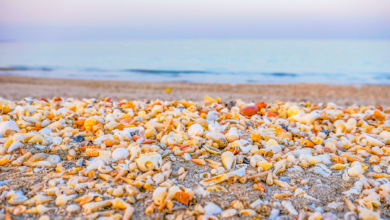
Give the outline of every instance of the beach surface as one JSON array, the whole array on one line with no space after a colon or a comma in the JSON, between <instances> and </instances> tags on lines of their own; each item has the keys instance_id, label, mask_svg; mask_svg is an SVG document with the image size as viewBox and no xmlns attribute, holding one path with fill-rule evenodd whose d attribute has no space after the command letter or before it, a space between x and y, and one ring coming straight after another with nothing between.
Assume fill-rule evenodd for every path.
<instances>
[{"instance_id":1,"label":"beach surface","mask_svg":"<svg viewBox=\"0 0 390 220\"><path fill-rule=\"evenodd\" d=\"M284 101L304 102L308 101L312 102L321 103L333 102L339 105L348 105L357 104L390 106L390 86L370 85L357 86L353 85L300 84L218 84L198 83L176 82L144 82L122 81L98 80L64 79L21 77L0 75L0 97L11 100L19 100L26 97L37 98L45 97L50 98L57 96L68 98L95 98L99 99L107 97L111 97L118 101L122 99L135 100L147 99L152 100L158 99L165 100L178 100L183 99L197 101L201 101L207 95L213 97L221 97L223 101L232 101L240 98L246 101L258 101L273 102L277 100ZM168 88L172 90L169 94L165 90Z\"/></svg>"}]
</instances>

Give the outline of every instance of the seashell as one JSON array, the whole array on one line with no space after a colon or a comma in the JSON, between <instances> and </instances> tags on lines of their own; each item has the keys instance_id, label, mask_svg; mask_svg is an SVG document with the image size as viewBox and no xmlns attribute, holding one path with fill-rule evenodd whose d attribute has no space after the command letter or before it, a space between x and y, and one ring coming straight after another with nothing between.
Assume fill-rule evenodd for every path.
<instances>
[{"instance_id":1,"label":"seashell","mask_svg":"<svg viewBox=\"0 0 390 220\"><path fill-rule=\"evenodd\" d=\"M98 170L99 172L105 174L111 172L113 170L110 166L106 166L102 164L100 166L99 164Z\"/></svg>"},{"instance_id":2,"label":"seashell","mask_svg":"<svg viewBox=\"0 0 390 220\"><path fill-rule=\"evenodd\" d=\"M207 159L205 159L209 164L209 166L213 169L218 169L222 164L218 162Z\"/></svg>"},{"instance_id":3,"label":"seashell","mask_svg":"<svg viewBox=\"0 0 390 220\"><path fill-rule=\"evenodd\" d=\"M376 164L380 162L380 158L378 156L374 155L372 155L369 159L369 163L372 164Z\"/></svg>"},{"instance_id":4,"label":"seashell","mask_svg":"<svg viewBox=\"0 0 390 220\"><path fill-rule=\"evenodd\" d=\"M249 106L245 107L240 110L240 114L244 116L250 116L256 114L259 110L260 109L256 106Z\"/></svg>"},{"instance_id":5,"label":"seashell","mask_svg":"<svg viewBox=\"0 0 390 220\"><path fill-rule=\"evenodd\" d=\"M12 161L9 159L11 159L11 155L5 155L1 157L0 160L0 166L2 166Z\"/></svg>"},{"instance_id":6,"label":"seashell","mask_svg":"<svg viewBox=\"0 0 390 220\"><path fill-rule=\"evenodd\" d=\"M273 195L275 199L280 199L292 197L295 195L293 194L286 193L284 194L275 194Z\"/></svg>"},{"instance_id":7,"label":"seashell","mask_svg":"<svg viewBox=\"0 0 390 220\"><path fill-rule=\"evenodd\" d=\"M291 201L289 201L283 200L285 201L281 201L283 202L281 203L284 208L292 215L297 216L298 214L298 213L292 204Z\"/></svg>"},{"instance_id":8,"label":"seashell","mask_svg":"<svg viewBox=\"0 0 390 220\"><path fill-rule=\"evenodd\" d=\"M377 146L381 147L385 145L385 144L380 141L376 139L371 137L372 136L365 135L366 140L367 138L368 143L369 143L373 146Z\"/></svg>"},{"instance_id":9,"label":"seashell","mask_svg":"<svg viewBox=\"0 0 390 220\"><path fill-rule=\"evenodd\" d=\"M202 215L198 216L197 220L219 220L218 217L211 215Z\"/></svg>"},{"instance_id":10,"label":"seashell","mask_svg":"<svg viewBox=\"0 0 390 220\"><path fill-rule=\"evenodd\" d=\"M206 161L203 159L191 159L191 161L197 164L202 165L206 165Z\"/></svg>"},{"instance_id":11,"label":"seashell","mask_svg":"<svg viewBox=\"0 0 390 220\"><path fill-rule=\"evenodd\" d=\"M187 205L188 204L190 199L189 197L190 197L189 193L183 192L176 192L174 196L178 201L185 205Z\"/></svg>"},{"instance_id":12,"label":"seashell","mask_svg":"<svg viewBox=\"0 0 390 220\"><path fill-rule=\"evenodd\" d=\"M82 209L81 208L79 205L75 204L70 204L72 205L67 206L66 210L68 213L77 212Z\"/></svg>"},{"instance_id":13,"label":"seashell","mask_svg":"<svg viewBox=\"0 0 390 220\"><path fill-rule=\"evenodd\" d=\"M381 170L380 166L376 165L374 166L373 167L373 171L377 173L382 173L382 168Z\"/></svg>"},{"instance_id":14,"label":"seashell","mask_svg":"<svg viewBox=\"0 0 390 220\"><path fill-rule=\"evenodd\" d=\"M43 205L39 205L35 207L27 210L26 209L25 213L32 214L43 214L51 210L56 210L56 208L48 208Z\"/></svg>"},{"instance_id":15,"label":"seashell","mask_svg":"<svg viewBox=\"0 0 390 220\"><path fill-rule=\"evenodd\" d=\"M221 214L221 217L224 218L232 217L236 215L237 214L237 210L233 209L226 209L228 210L224 210Z\"/></svg>"},{"instance_id":16,"label":"seashell","mask_svg":"<svg viewBox=\"0 0 390 220\"><path fill-rule=\"evenodd\" d=\"M148 156L141 156L141 157L135 160L139 169L143 172L146 172L154 169L155 167L154 161Z\"/></svg>"},{"instance_id":17,"label":"seashell","mask_svg":"<svg viewBox=\"0 0 390 220\"><path fill-rule=\"evenodd\" d=\"M257 184L256 182L253 186L254 189L257 190L258 190L264 193L266 192L266 189L264 185L262 185L259 181Z\"/></svg>"},{"instance_id":18,"label":"seashell","mask_svg":"<svg viewBox=\"0 0 390 220\"><path fill-rule=\"evenodd\" d=\"M361 165L358 165L354 166L347 171L349 176L351 176L360 178L361 176L362 174L363 176L364 171L363 167Z\"/></svg>"},{"instance_id":19,"label":"seashell","mask_svg":"<svg viewBox=\"0 0 390 220\"><path fill-rule=\"evenodd\" d=\"M382 153L388 156L390 156L390 147L382 147L381 150Z\"/></svg>"},{"instance_id":20,"label":"seashell","mask_svg":"<svg viewBox=\"0 0 390 220\"><path fill-rule=\"evenodd\" d=\"M16 206L12 212L15 216L16 214L16 216L21 214L25 212L26 211L26 207L22 205L17 205L19 206Z\"/></svg>"},{"instance_id":21,"label":"seashell","mask_svg":"<svg viewBox=\"0 0 390 220\"><path fill-rule=\"evenodd\" d=\"M274 168L274 172L273 172L275 175L279 173L281 173L285 171L286 167L287 160L285 159L283 159L281 160L276 163L275 162Z\"/></svg>"},{"instance_id":22,"label":"seashell","mask_svg":"<svg viewBox=\"0 0 390 220\"><path fill-rule=\"evenodd\" d=\"M345 168L349 166L349 164L336 164L330 168L333 169L340 170Z\"/></svg>"},{"instance_id":23,"label":"seashell","mask_svg":"<svg viewBox=\"0 0 390 220\"><path fill-rule=\"evenodd\" d=\"M206 191L214 191L218 192L227 193L228 191L225 187L221 186L210 186L206 188Z\"/></svg>"},{"instance_id":24,"label":"seashell","mask_svg":"<svg viewBox=\"0 0 390 220\"><path fill-rule=\"evenodd\" d=\"M164 172L170 170L171 170L172 164L172 162L170 161L166 162L161 168L162 172Z\"/></svg>"},{"instance_id":25,"label":"seashell","mask_svg":"<svg viewBox=\"0 0 390 220\"><path fill-rule=\"evenodd\" d=\"M58 196L55 201L55 203L57 206L61 205L65 205L69 200L73 199L78 195L76 194L72 195L68 195L70 196L64 195Z\"/></svg>"},{"instance_id":26,"label":"seashell","mask_svg":"<svg viewBox=\"0 0 390 220\"><path fill-rule=\"evenodd\" d=\"M34 205L34 204L37 205L43 204L45 203L53 200L53 198L49 196L46 196L40 195L39 194L35 196L28 200L23 203L23 204L27 206Z\"/></svg>"},{"instance_id":27,"label":"seashell","mask_svg":"<svg viewBox=\"0 0 390 220\"><path fill-rule=\"evenodd\" d=\"M199 124L194 124L190 126L188 130L188 135L193 136L193 137L196 136L202 136L204 132L203 127Z\"/></svg>"},{"instance_id":28,"label":"seashell","mask_svg":"<svg viewBox=\"0 0 390 220\"><path fill-rule=\"evenodd\" d=\"M221 151L216 148L213 147L209 145L204 145L203 148L208 152L214 154L221 154Z\"/></svg>"},{"instance_id":29,"label":"seashell","mask_svg":"<svg viewBox=\"0 0 390 220\"><path fill-rule=\"evenodd\" d=\"M236 127L231 127L230 129L225 135L226 140L230 142L233 142L239 139L239 135Z\"/></svg>"},{"instance_id":30,"label":"seashell","mask_svg":"<svg viewBox=\"0 0 390 220\"><path fill-rule=\"evenodd\" d=\"M222 213L222 209L217 205L213 203L209 202L206 202L207 205L204 207L205 213L205 215L213 215Z\"/></svg>"},{"instance_id":31,"label":"seashell","mask_svg":"<svg viewBox=\"0 0 390 220\"><path fill-rule=\"evenodd\" d=\"M7 153L8 152L9 153L17 149L18 148L22 147L25 145L19 141L14 141L8 149Z\"/></svg>"},{"instance_id":32,"label":"seashell","mask_svg":"<svg viewBox=\"0 0 390 220\"><path fill-rule=\"evenodd\" d=\"M236 162L236 159L233 153L229 151L227 151L222 154L221 159L223 164L228 170L232 169Z\"/></svg>"},{"instance_id":33,"label":"seashell","mask_svg":"<svg viewBox=\"0 0 390 220\"><path fill-rule=\"evenodd\" d=\"M152 198L155 204L157 205L161 205L164 201L167 195L168 195L167 190L167 188L165 187L157 187L153 193L153 197Z\"/></svg>"},{"instance_id":34,"label":"seashell","mask_svg":"<svg viewBox=\"0 0 390 220\"><path fill-rule=\"evenodd\" d=\"M121 160L126 159L129 155L129 151L127 149L123 148L119 148L115 149L112 153L112 157L118 159L116 160Z\"/></svg>"},{"instance_id":35,"label":"seashell","mask_svg":"<svg viewBox=\"0 0 390 220\"><path fill-rule=\"evenodd\" d=\"M273 155L278 153L282 151L282 148L278 145L270 145L272 146L267 146L265 149L265 151L264 156L267 157L272 157Z\"/></svg>"},{"instance_id":36,"label":"seashell","mask_svg":"<svg viewBox=\"0 0 390 220\"><path fill-rule=\"evenodd\" d=\"M28 200L29 199L25 196L20 194L18 194L14 195L9 201L8 199L8 203L12 204L13 205L17 205L22 204Z\"/></svg>"},{"instance_id":37,"label":"seashell","mask_svg":"<svg viewBox=\"0 0 390 220\"><path fill-rule=\"evenodd\" d=\"M94 212L95 212L101 208L103 208L111 205L112 203L112 201L110 200L105 200L107 201L93 202L82 205L83 210L86 214L90 214Z\"/></svg>"},{"instance_id":38,"label":"seashell","mask_svg":"<svg viewBox=\"0 0 390 220\"><path fill-rule=\"evenodd\" d=\"M257 215L257 214L254 210L248 209L244 209L240 211L241 216L242 215L246 215L253 216Z\"/></svg>"},{"instance_id":39,"label":"seashell","mask_svg":"<svg viewBox=\"0 0 390 220\"><path fill-rule=\"evenodd\" d=\"M247 167L243 167L239 169L226 174L222 174L218 176L213 177L208 179L204 179L198 183L204 186L210 186L215 185L219 183L223 182L227 180L229 176L236 175L239 177L241 177L245 175L245 168Z\"/></svg>"},{"instance_id":40,"label":"seashell","mask_svg":"<svg viewBox=\"0 0 390 220\"><path fill-rule=\"evenodd\" d=\"M20 132L20 128L18 126L15 122L16 121L10 121L0 122L0 134L1 134L5 137L12 135L14 133L18 133Z\"/></svg>"}]
</instances>

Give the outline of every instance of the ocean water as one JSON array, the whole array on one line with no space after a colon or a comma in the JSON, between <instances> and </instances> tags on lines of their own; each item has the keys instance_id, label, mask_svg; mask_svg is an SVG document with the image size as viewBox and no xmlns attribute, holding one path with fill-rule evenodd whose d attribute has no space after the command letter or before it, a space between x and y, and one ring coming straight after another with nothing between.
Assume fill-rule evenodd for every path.
<instances>
[{"instance_id":1,"label":"ocean water","mask_svg":"<svg viewBox=\"0 0 390 220\"><path fill-rule=\"evenodd\" d=\"M34 76L39 77L93 79L106 80L159 81L175 81L221 83L315 83L338 84L371 84L390 85L390 41L381 40L369 41L345 40L131 40L133 41L84 42L0 42L0 75Z\"/></svg>"}]
</instances>

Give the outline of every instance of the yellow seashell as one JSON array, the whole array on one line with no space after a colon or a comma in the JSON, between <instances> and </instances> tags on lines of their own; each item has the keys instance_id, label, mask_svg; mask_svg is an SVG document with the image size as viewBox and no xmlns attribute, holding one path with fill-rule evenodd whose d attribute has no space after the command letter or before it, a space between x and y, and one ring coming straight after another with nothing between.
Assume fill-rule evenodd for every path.
<instances>
[{"instance_id":1,"label":"yellow seashell","mask_svg":"<svg viewBox=\"0 0 390 220\"><path fill-rule=\"evenodd\" d=\"M349 166L349 164L336 164L330 168L333 169L340 170L345 168Z\"/></svg>"}]
</instances>

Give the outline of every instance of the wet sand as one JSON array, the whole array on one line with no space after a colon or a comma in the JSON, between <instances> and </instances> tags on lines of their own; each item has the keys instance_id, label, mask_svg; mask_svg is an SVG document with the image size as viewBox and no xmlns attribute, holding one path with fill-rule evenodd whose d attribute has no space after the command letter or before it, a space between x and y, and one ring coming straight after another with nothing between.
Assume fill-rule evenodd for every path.
<instances>
[{"instance_id":1,"label":"wet sand","mask_svg":"<svg viewBox=\"0 0 390 220\"><path fill-rule=\"evenodd\" d=\"M55 96L81 98L98 98L111 97L116 100L127 99L131 100L148 99L174 100L183 99L198 101L202 100L204 96L208 95L212 97L221 97L223 101L229 101L241 98L245 101L259 101L274 102L275 100L286 101L302 101L321 102L325 103L329 102L333 102L340 105L363 104L390 106L390 86L366 85L362 86L346 85L302 84L218 84L175 82L142 82L120 81L82 80L24 77L20 77L0 75L0 97L12 100L19 100L26 97L37 98L43 97L50 98ZM164 92L166 88L172 89L171 93Z\"/></svg>"}]
</instances>

